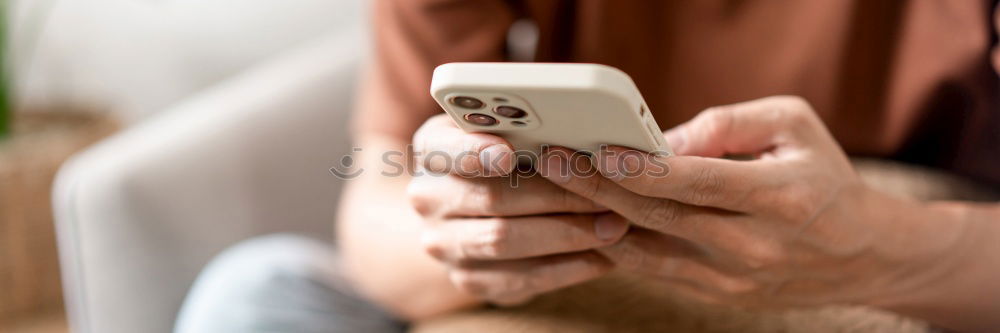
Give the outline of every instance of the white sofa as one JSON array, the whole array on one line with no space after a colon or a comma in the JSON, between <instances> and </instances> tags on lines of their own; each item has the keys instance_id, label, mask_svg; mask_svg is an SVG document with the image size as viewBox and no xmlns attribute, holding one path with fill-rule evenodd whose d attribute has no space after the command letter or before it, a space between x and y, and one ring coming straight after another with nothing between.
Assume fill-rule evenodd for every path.
<instances>
[{"instance_id":1,"label":"white sofa","mask_svg":"<svg viewBox=\"0 0 1000 333\"><path fill-rule=\"evenodd\" d=\"M192 281L210 258L231 244L256 235L278 232L294 232L330 240L340 181L327 170L349 151L347 121L359 62L365 49L364 34L357 25L285 54L206 91L104 141L73 158L59 173L53 195L67 308L73 332L128 333L171 332L176 314Z\"/></svg>"},{"instance_id":2,"label":"white sofa","mask_svg":"<svg viewBox=\"0 0 1000 333\"><path fill-rule=\"evenodd\" d=\"M280 55L283 51L359 22L368 0L190 0L153 1L131 0L7 0L10 40L10 63L19 103L37 106L69 104L107 110L129 122L155 115L171 105L268 59Z\"/></svg>"}]
</instances>

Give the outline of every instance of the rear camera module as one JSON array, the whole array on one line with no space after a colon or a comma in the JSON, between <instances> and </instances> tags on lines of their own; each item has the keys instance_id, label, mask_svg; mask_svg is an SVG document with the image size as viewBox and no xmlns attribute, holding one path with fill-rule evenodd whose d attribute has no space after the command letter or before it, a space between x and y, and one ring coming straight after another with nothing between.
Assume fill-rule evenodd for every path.
<instances>
[{"instance_id":1,"label":"rear camera module","mask_svg":"<svg viewBox=\"0 0 1000 333\"><path fill-rule=\"evenodd\" d=\"M465 114L464 119L469 123L480 126L492 126L498 124L498 120L491 116L483 114L476 113Z\"/></svg>"},{"instance_id":2,"label":"rear camera module","mask_svg":"<svg viewBox=\"0 0 1000 333\"><path fill-rule=\"evenodd\" d=\"M494 109L494 113L509 118L524 118L527 114L525 111L519 108L511 106L499 106Z\"/></svg>"},{"instance_id":3,"label":"rear camera module","mask_svg":"<svg viewBox=\"0 0 1000 333\"><path fill-rule=\"evenodd\" d=\"M484 103L480 100L473 97L463 96L457 96L451 99L452 104L462 108L469 109L479 109L483 107Z\"/></svg>"}]
</instances>

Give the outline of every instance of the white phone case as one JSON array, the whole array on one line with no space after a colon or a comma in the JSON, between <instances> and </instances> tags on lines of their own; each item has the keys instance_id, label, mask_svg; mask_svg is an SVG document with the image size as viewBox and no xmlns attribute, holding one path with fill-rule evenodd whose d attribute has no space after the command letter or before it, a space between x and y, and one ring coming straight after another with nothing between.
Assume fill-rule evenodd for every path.
<instances>
[{"instance_id":1,"label":"white phone case","mask_svg":"<svg viewBox=\"0 0 1000 333\"><path fill-rule=\"evenodd\" d=\"M544 145L562 146L581 151L596 152L604 145L617 145L659 154L671 154L668 145L636 86L628 75L613 67L594 64L508 63L449 63L437 67L434 71L431 86L431 95L462 129L468 132L492 133L507 139L521 155L537 156ZM465 120L468 114L483 114L494 118L499 122L490 126L480 126ZM527 111L525 117L511 118L502 116L495 111L498 106L512 106ZM457 106L453 99L460 96L474 98L482 102L482 106L474 109Z\"/></svg>"}]
</instances>

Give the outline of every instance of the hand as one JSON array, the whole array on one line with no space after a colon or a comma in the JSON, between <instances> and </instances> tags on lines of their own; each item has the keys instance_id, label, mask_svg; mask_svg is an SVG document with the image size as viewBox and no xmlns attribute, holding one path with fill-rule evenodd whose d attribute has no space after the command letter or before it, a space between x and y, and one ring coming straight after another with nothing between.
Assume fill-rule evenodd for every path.
<instances>
[{"instance_id":1,"label":"hand","mask_svg":"<svg viewBox=\"0 0 1000 333\"><path fill-rule=\"evenodd\" d=\"M423 242L427 252L447 265L452 282L460 289L499 304L515 304L529 299L538 294L595 278L612 269L610 261L595 252L595 248L612 244L625 233L628 224L592 201L564 189L538 176L517 179L516 187L511 184L514 168L513 153L509 144L500 137L481 133L466 133L455 126L446 115L431 117L414 136L414 151L421 169L407 188L411 204L424 220Z\"/></svg>"},{"instance_id":2,"label":"hand","mask_svg":"<svg viewBox=\"0 0 1000 333\"><path fill-rule=\"evenodd\" d=\"M929 271L948 249L959 246L960 225L925 224L923 219L901 220L900 213L925 214L914 205L876 193L862 184L845 155L806 101L792 97L773 97L708 110L666 134L669 143L680 156L656 156L615 146L594 156L593 163L604 177L582 177L569 171L590 168L592 159L572 155L571 150L552 149L540 160L544 176L560 186L611 209L635 224L620 242L598 250L618 266L664 279L678 290L705 301L744 305L779 307L846 302L867 302L876 298L902 294L947 271L947 266ZM753 160L720 159L729 154L754 156Z\"/></svg>"}]
</instances>

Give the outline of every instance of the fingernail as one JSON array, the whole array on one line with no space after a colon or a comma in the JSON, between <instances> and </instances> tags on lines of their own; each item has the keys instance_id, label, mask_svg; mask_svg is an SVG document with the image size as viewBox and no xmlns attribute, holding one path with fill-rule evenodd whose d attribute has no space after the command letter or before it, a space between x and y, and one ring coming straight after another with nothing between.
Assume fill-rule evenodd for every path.
<instances>
[{"instance_id":1,"label":"fingernail","mask_svg":"<svg viewBox=\"0 0 1000 333\"><path fill-rule=\"evenodd\" d=\"M597 216L594 222L595 233L598 238L603 241L610 241L618 238L623 234L624 234L628 226L627 222L620 218L614 214L602 214Z\"/></svg>"},{"instance_id":2,"label":"fingernail","mask_svg":"<svg viewBox=\"0 0 1000 333\"><path fill-rule=\"evenodd\" d=\"M626 156L619 150L609 151L611 150L602 152L600 157L601 161L599 168L603 176L614 181L619 181L623 179L628 169L629 170L633 170L637 167L634 165L627 165L622 163L636 162L634 161L622 160Z\"/></svg>"},{"instance_id":3,"label":"fingernail","mask_svg":"<svg viewBox=\"0 0 1000 333\"><path fill-rule=\"evenodd\" d=\"M685 139L680 127L675 127L665 132L664 136L667 142L667 145L673 150L675 154L682 150L685 143Z\"/></svg>"},{"instance_id":4,"label":"fingernail","mask_svg":"<svg viewBox=\"0 0 1000 333\"><path fill-rule=\"evenodd\" d=\"M602 149L595 157L596 165L595 165L602 175L607 178L612 178L617 172L616 159L613 157L614 153L606 149Z\"/></svg>"},{"instance_id":5,"label":"fingernail","mask_svg":"<svg viewBox=\"0 0 1000 333\"><path fill-rule=\"evenodd\" d=\"M512 154L513 152L507 145L501 144L494 144L480 151L479 155L479 159L484 171L488 174L492 175L505 174L509 171L512 158L507 158L505 161L506 156Z\"/></svg>"},{"instance_id":6,"label":"fingernail","mask_svg":"<svg viewBox=\"0 0 1000 333\"><path fill-rule=\"evenodd\" d=\"M569 164L567 159L559 151L554 153L551 153L544 156L545 172L544 177L556 183L564 184L569 182Z\"/></svg>"}]
</instances>

